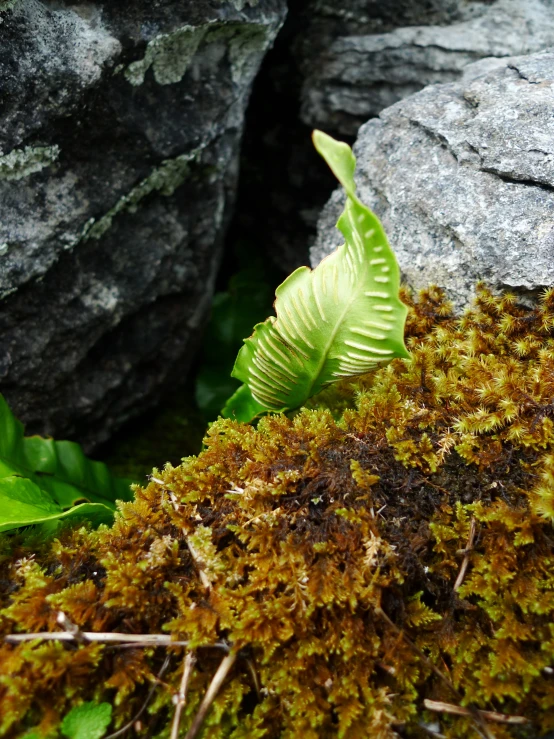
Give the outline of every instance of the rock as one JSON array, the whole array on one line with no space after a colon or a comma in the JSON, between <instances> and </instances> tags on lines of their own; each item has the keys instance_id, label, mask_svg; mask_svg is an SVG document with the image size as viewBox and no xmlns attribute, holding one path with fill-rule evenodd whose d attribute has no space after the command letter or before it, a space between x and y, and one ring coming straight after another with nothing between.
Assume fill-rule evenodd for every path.
<instances>
[{"instance_id":1,"label":"rock","mask_svg":"<svg viewBox=\"0 0 554 739\"><path fill-rule=\"evenodd\" d=\"M466 64L493 55L498 58L538 51L554 43L554 6L551 0L344 0L340 3L327 0L294 0L273 50L266 56L253 93L240 180L237 238L258 243L263 223L263 244L269 259L287 274L301 264L309 264L309 248L315 241L317 216L336 185L313 152L309 134L314 126L353 143L358 127L386 107L432 83L451 82L460 78Z\"/></svg>"},{"instance_id":2,"label":"rock","mask_svg":"<svg viewBox=\"0 0 554 739\"><path fill-rule=\"evenodd\" d=\"M554 122L551 102L554 91L554 51L508 59L471 65L461 82L431 86L382 112L362 127L354 150L358 160L359 196L381 217L405 279L415 289L434 283L445 288L458 309L470 303L476 280L484 280L496 290L507 288L525 299L554 284ZM340 242L340 236L334 228L344 197L336 190L321 216L317 242L311 253L314 266Z\"/></svg>"},{"instance_id":3,"label":"rock","mask_svg":"<svg viewBox=\"0 0 554 739\"><path fill-rule=\"evenodd\" d=\"M123 422L153 404L164 388L185 377L209 303L223 238L233 204L244 113L253 79L285 16L285 0L198 0L194 3L134 1L131 8L106 0L95 3L67 4L43 0L0 2L0 76L3 86L0 119L0 390L30 431L78 438L89 447L109 436Z\"/></svg>"},{"instance_id":4,"label":"rock","mask_svg":"<svg viewBox=\"0 0 554 739\"><path fill-rule=\"evenodd\" d=\"M349 0L329 18L315 4L315 18L300 51L305 77L302 94L301 117L308 126L355 136L359 126L385 108L430 84L456 81L468 64L482 58L529 54L554 44L554 14L551 0L498 0L492 3L439 1L433 3L411 2L370 4L361 0Z\"/></svg>"}]
</instances>

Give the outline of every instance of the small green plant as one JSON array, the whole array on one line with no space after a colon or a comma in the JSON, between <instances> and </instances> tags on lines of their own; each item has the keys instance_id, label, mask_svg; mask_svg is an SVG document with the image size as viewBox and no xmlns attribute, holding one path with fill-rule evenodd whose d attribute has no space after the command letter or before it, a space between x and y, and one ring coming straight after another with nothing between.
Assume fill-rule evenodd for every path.
<instances>
[{"instance_id":1,"label":"small green plant","mask_svg":"<svg viewBox=\"0 0 554 739\"><path fill-rule=\"evenodd\" d=\"M216 293L213 298L211 317L203 340L201 366L196 378L195 396L197 404L207 420L215 420L228 397L238 389L240 382L230 375L236 356L244 338L251 330L253 325L267 316L271 309L273 291L268 281L267 270L260 259L256 262L256 257L249 253L243 255L239 253L239 261L245 263L230 279L226 291Z\"/></svg>"},{"instance_id":2,"label":"small green plant","mask_svg":"<svg viewBox=\"0 0 554 739\"><path fill-rule=\"evenodd\" d=\"M69 739L101 739L110 723L112 715L112 707L109 703L105 703L86 702L72 708L61 723L61 734Z\"/></svg>"},{"instance_id":3,"label":"small green plant","mask_svg":"<svg viewBox=\"0 0 554 739\"><path fill-rule=\"evenodd\" d=\"M314 145L345 189L347 197L346 207L337 224L346 241L313 271L306 267L297 268L276 290L275 315L255 326L254 334L246 340L237 357L232 375L244 383L229 400L223 411L224 416L247 422L267 411L285 411L299 407L330 383L347 378L362 375L395 358L409 356L403 338L407 308L399 299L400 278L398 265L379 220L357 197L354 179L355 159L349 146L319 131L313 133Z\"/></svg>"},{"instance_id":4,"label":"small green plant","mask_svg":"<svg viewBox=\"0 0 554 739\"><path fill-rule=\"evenodd\" d=\"M132 497L128 481L113 476L105 464L88 459L78 444L67 441L56 441L37 436L25 437L23 425L14 417L4 398L0 394L0 533L24 526L54 522L71 517L88 519L95 525L112 522L116 500L130 501Z\"/></svg>"}]
</instances>

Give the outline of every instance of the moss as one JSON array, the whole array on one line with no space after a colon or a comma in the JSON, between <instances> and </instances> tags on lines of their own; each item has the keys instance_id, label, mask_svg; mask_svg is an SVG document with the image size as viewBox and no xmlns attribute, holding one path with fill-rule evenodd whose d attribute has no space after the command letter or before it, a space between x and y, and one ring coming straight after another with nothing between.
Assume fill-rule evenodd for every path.
<instances>
[{"instance_id":1,"label":"moss","mask_svg":"<svg viewBox=\"0 0 554 739\"><path fill-rule=\"evenodd\" d=\"M8 154L4 155L0 155L0 179L9 180L18 180L40 171L44 168L49 166L58 159L60 150L57 145L49 146L26 147L23 149L15 149Z\"/></svg>"},{"instance_id":2,"label":"moss","mask_svg":"<svg viewBox=\"0 0 554 739\"><path fill-rule=\"evenodd\" d=\"M554 291L547 292L538 308L526 311L509 294L497 299L482 288L474 310L455 320L438 290L428 290L410 309L408 331L412 362L398 360L370 376L330 389L291 418L274 414L261 420L256 428L221 419L210 427L202 453L158 472L132 503L121 504L115 527L94 532L66 529L55 541L33 551L23 540L4 541L1 632L56 630L59 609L83 630L171 634L190 641L198 656L182 725L189 725L222 656L214 644L228 642L240 655L205 722L204 737L428 737L422 722L440 721L440 732L451 739L476 736L527 737L554 728L554 536L554 406ZM116 728L136 714L164 659L164 649L115 649L104 645L31 642L0 647L1 732L17 736L36 725L43 734L54 731L69 708L82 700L113 703ZM183 652L174 647L171 664L146 719L148 735L165 735L173 712L171 697L181 681ZM425 699L469 708L466 717L430 712ZM497 723L476 709L526 717L526 725ZM254 665L262 688L258 698L249 665Z\"/></svg>"}]
</instances>

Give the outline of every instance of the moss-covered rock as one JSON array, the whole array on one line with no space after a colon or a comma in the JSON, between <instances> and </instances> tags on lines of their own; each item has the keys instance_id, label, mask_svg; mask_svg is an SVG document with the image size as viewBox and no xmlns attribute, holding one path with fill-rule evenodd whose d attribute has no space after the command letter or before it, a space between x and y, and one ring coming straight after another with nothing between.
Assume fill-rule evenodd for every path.
<instances>
[{"instance_id":1,"label":"moss-covered rock","mask_svg":"<svg viewBox=\"0 0 554 739\"><path fill-rule=\"evenodd\" d=\"M554 728L554 425L554 290L532 311L521 308L511 296L496 298L482 289L474 310L455 320L438 291L430 289L410 311L408 331L412 361L398 360L371 376L330 389L292 417L264 417L256 428L221 419L209 429L202 454L154 474L148 488L137 489L136 502L123 504L114 527L93 532L67 529L54 542L34 549L23 540L3 541L1 633L56 631L59 610L83 631L166 633L187 641L197 656L181 726L189 726L227 647L239 655L204 723L204 737L425 737L431 723L443 737L532 737ZM136 715L165 659L167 648L115 648L110 645L35 641L0 647L0 724L3 735L22 736L31 726L48 735L73 705L90 700L113 702L115 729ZM182 675L184 647L172 647L170 665L141 724L145 736L167 736ZM447 704L466 715L452 715Z\"/></svg>"}]
</instances>

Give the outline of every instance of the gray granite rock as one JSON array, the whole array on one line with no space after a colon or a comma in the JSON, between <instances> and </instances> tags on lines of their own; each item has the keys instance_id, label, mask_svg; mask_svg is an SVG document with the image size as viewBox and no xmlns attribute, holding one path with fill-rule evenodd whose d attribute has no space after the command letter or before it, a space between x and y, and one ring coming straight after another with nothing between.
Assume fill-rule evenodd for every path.
<instances>
[{"instance_id":1,"label":"gray granite rock","mask_svg":"<svg viewBox=\"0 0 554 739\"><path fill-rule=\"evenodd\" d=\"M543 288L554 285L554 50L527 56L480 62L469 66L461 82L431 86L390 107L361 128L354 150L358 160L359 196L381 217L406 281L416 289L433 282L445 288L459 309L469 303L477 280L484 279L495 289L509 288L525 298L532 298ZM341 241L334 225L342 206L342 194L336 190L320 217L317 242L311 252L314 266Z\"/></svg>"},{"instance_id":2,"label":"gray granite rock","mask_svg":"<svg viewBox=\"0 0 554 739\"><path fill-rule=\"evenodd\" d=\"M233 204L244 113L254 77L285 16L285 0L198 0L188 4L177 0L79 3L44 0L11 0L0 5L0 390L31 431L76 437L90 446L107 437L123 422L152 404L164 387L185 377L210 300L222 242Z\"/></svg>"},{"instance_id":3,"label":"gray granite rock","mask_svg":"<svg viewBox=\"0 0 554 739\"><path fill-rule=\"evenodd\" d=\"M305 76L302 94L301 114L306 125L355 136L358 126L385 108L430 84L453 81L459 78L465 66L481 58L529 54L554 44L554 3L550 0L495 0L491 2L440 0L430 3L419 1L370 2L362 0L348 0L333 12L326 11L329 3L315 1L314 8L315 19L299 50Z\"/></svg>"},{"instance_id":4,"label":"gray granite rock","mask_svg":"<svg viewBox=\"0 0 554 739\"><path fill-rule=\"evenodd\" d=\"M385 108L430 84L459 80L466 65L482 58L503 59L509 56L535 52L554 44L554 0L340 0L296 0L290 2L287 20L263 66L254 91L251 110L251 129L244 152L239 201L240 236L252 241L259 238L259 221L267 225L263 246L270 260L286 273L309 261L309 248L314 242L318 214L336 184L315 156L309 135L315 127L353 142L359 126Z\"/></svg>"}]
</instances>

